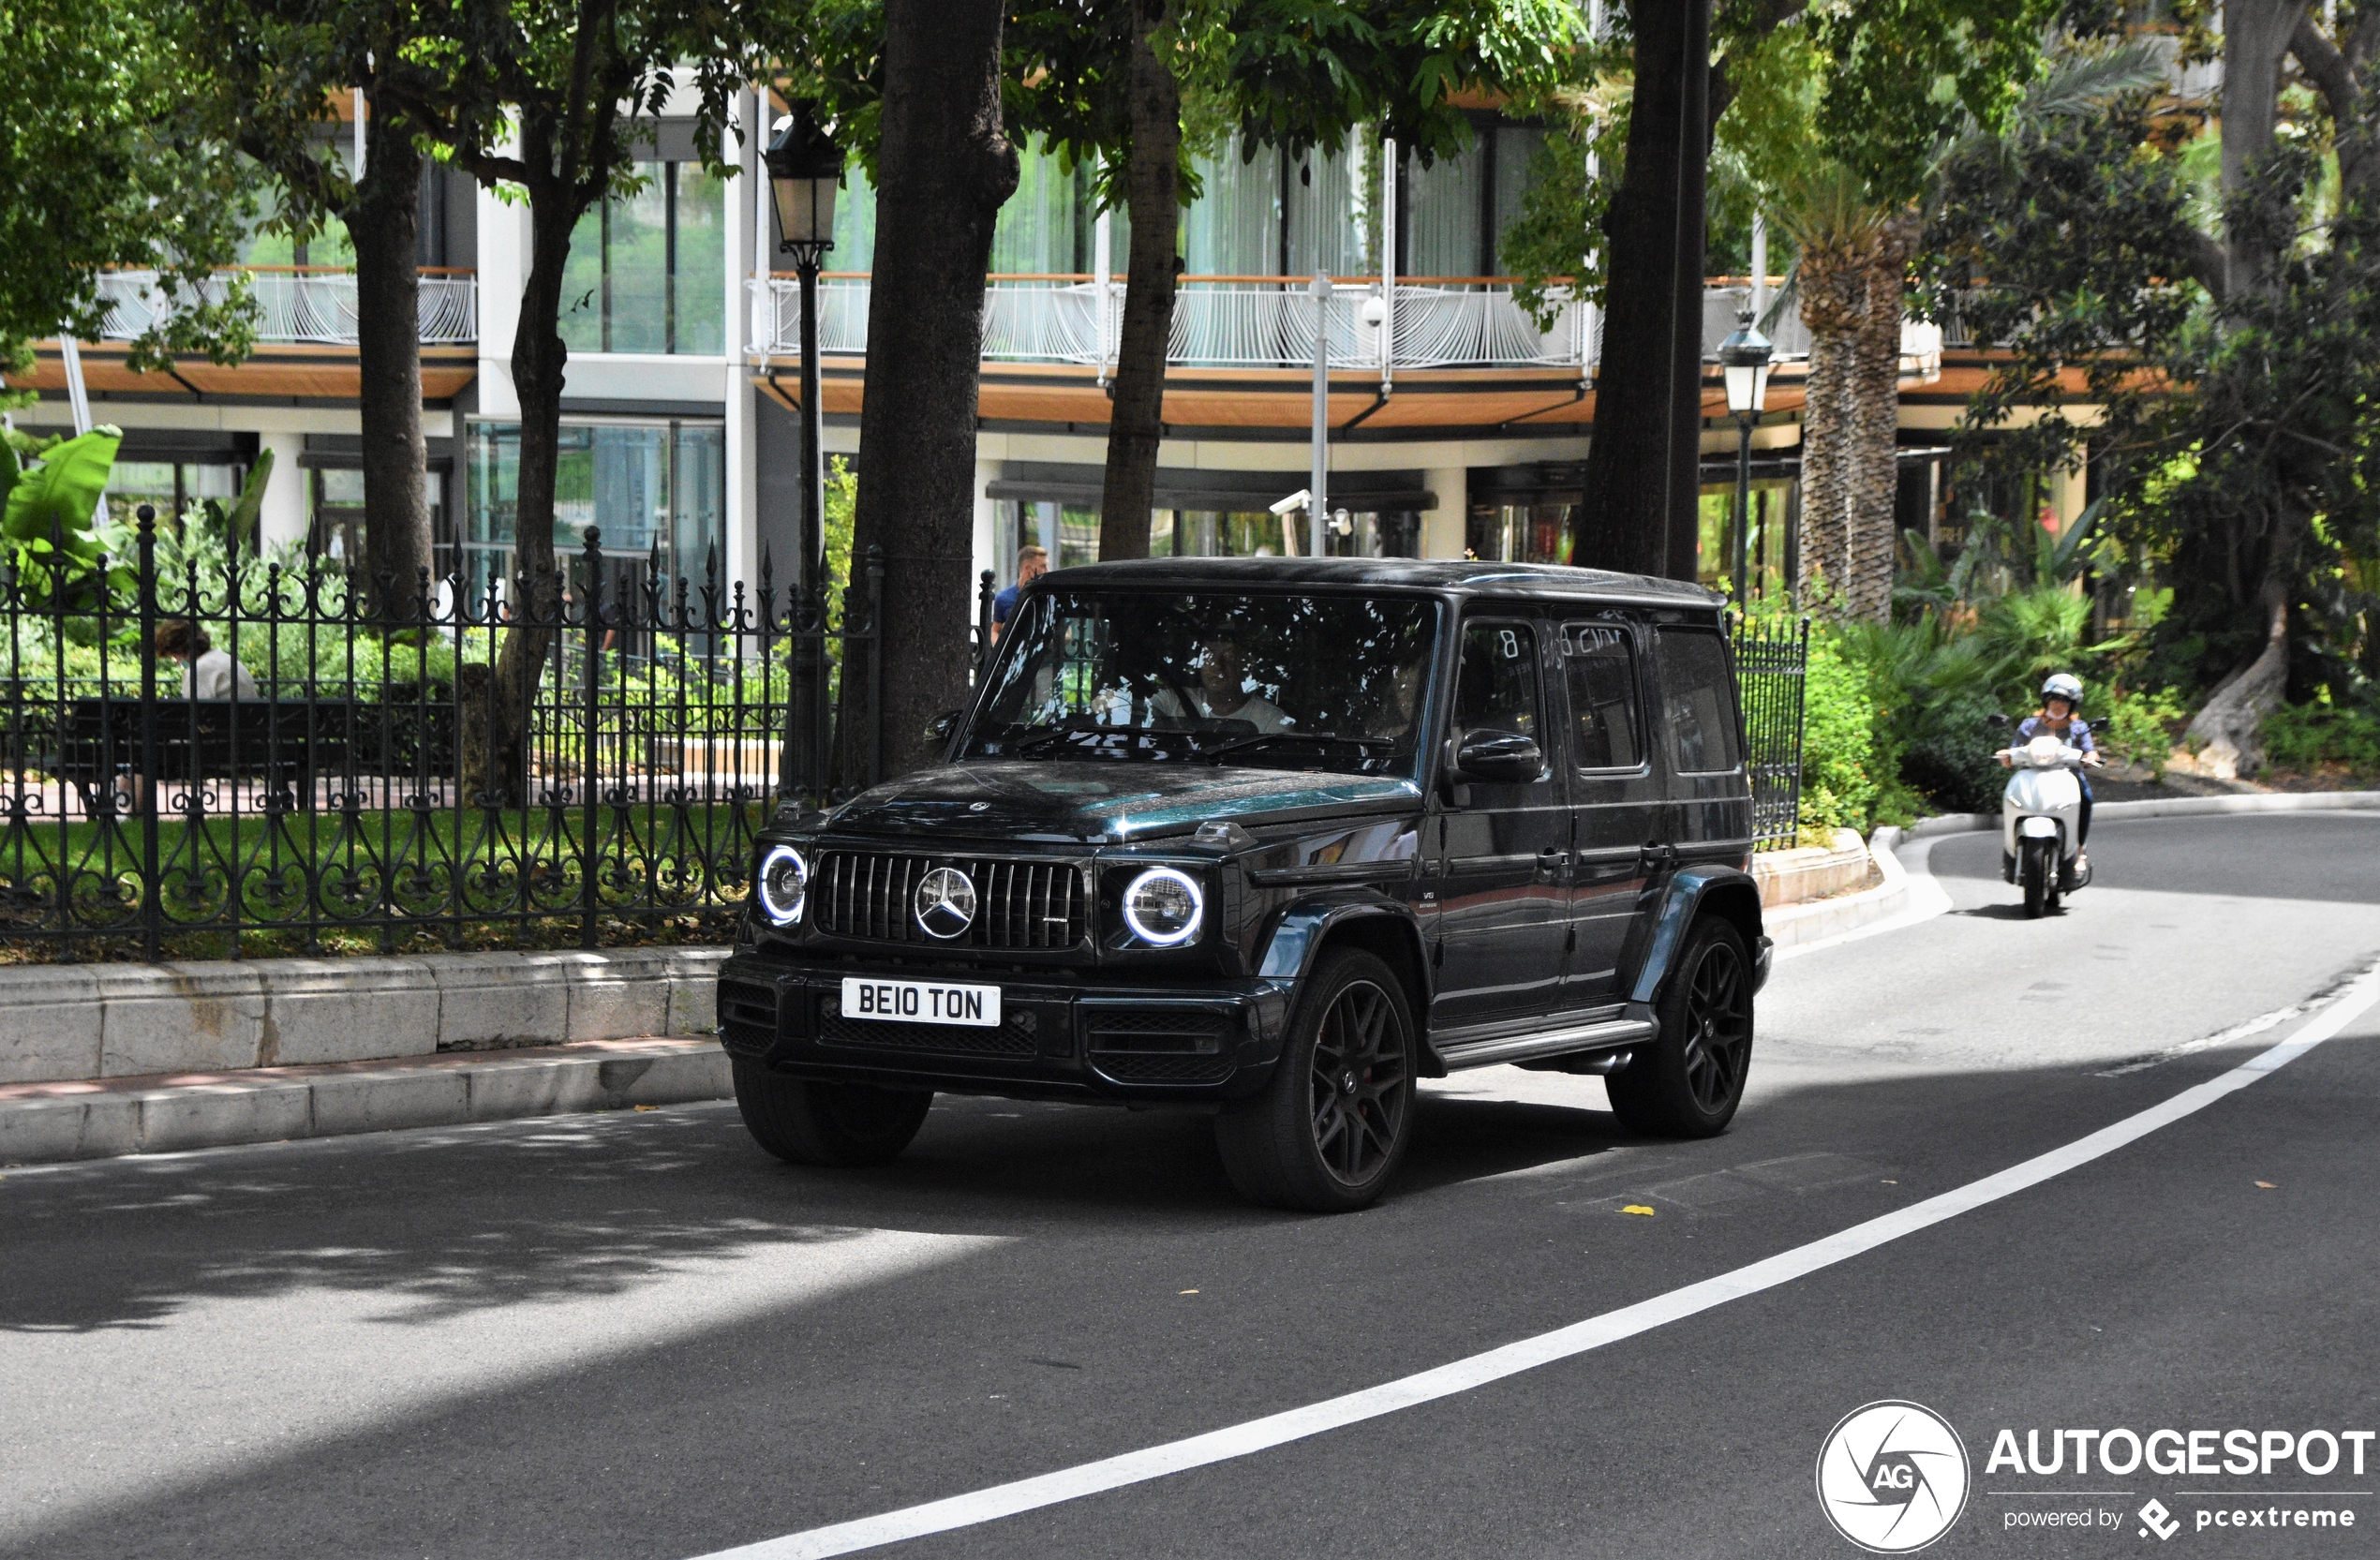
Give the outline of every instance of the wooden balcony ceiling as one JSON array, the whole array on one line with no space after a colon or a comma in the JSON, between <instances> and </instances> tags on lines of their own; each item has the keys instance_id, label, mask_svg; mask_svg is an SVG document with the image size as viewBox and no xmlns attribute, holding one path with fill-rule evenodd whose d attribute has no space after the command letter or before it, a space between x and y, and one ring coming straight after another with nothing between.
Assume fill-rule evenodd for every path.
<instances>
[{"instance_id":1,"label":"wooden balcony ceiling","mask_svg":"<svg viewBox=\"0 0 2380 1560\"><path fill-rule=\"evenodd\" d=\"M1581 391L1577 369L1521 367L1402 370L1394 377L1393 394L1382 402L1376 372L1333 372L1328 415L1332 427L1376 431L1565 427L1593 422L1595 394ZM1168 428L1303 431L1312 425L1310 371L1183 367L1168 373L1163 416ZM978 415L986 423L1105 424L1110 405L1093 369L1069 365L983 364ZM827 415L857 416L863 406L863 360L829 357L823 364L822 403ZM753 381L789 409L799 409L797 370L774 364ZM1798 411L1805 398L1800 380L1778 378L1771 389L1769 411ZM1704 415L1725 417L1724 391L1713 374L1704 386Z\"/></svg>"},{"instance_id":2,"label":"wooden balcony ceiling","mask_svg":"<svg viewBox=\"0 0 2380 1560\"><path fill-rule=\"evenodd\" d=\"M90 392L167 396L305 398L353 402L361 396L357 349L351 346L300 344L259 344L244 363L226 367L195 357L179 360L169 373L134 374L126 365L126 347L122 343L82 344L80 348L85 382ZM425 403L450 402L475 378L478 348L469 345L422 348L423 397ZM62 357L53 342L38 349L30 374L7 376L9 388L64 394L67 385Z\"/></svg>"}]
</instances>

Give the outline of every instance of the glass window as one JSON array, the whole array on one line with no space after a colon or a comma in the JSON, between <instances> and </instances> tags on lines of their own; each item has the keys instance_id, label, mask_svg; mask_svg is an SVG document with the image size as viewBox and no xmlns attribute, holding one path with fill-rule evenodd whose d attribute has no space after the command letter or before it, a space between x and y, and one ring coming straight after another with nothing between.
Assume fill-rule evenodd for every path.
<instances>
[{"instance_id":1,"label":"glass window","mask_svg":"<svg viewBox=\"0 0 2380 1560\"><path fill-rule=\"evenodd\" d=\"M650 424L566 424L559 430L555 532L557 548L567 553L583 545L587 527L598 527L602 551L609 557L647 559L658 550L662 575L701 578L715 552L724 569L724 432L717 423L673 423ZM471 423L464 572L474 586L510 574L517 495L519 432L516 423Z\"/></svg>"},{"instance_id":2,"label":"glass window","mask_svg":"<svg viewBox=\"0 0 2380 1560\"><path fill-rule=\"evenodd\" d=\"M1737 721L1725 649L1718 635L1708 631L1665 628L1659 631L1664 715L1669 727L1674 764L1681 774L1730 772L1738 766Z\"/></svg>"},{"instance_id":3,"label":"glass window","mask_svg":"<svg viewBox=\"0 0 2380 1560\"><path fill-rule=\"evenodd\" d=\"M1477 622L1465 626L1457 691L1455 725L1457 732L1499 731L1538 738L1540 730L1535 631L1525 623Z\"/></svg>"},{"instance_id":4,"label":"glass window","mask_svg":"<svg viewBox=\"0 0 2380 1560\"><path fill-rule=\"evenodd\" d=\"M1085 246L1079 241L1090 221L1080 171L1064 166L1058 156L1045 149L1037 137L1020 152L1019 186L998 212L989 270L1001 275L1074 274ZM1123 266L1123 253L1120 249L1110 260L1120 271Z\"/></svg>"},{"instance_id":5,"label":"glass window","mask_svg":"<svg viewBox=\"0 0 2380 1560\"><path fill-rule=\"evenodd\" d=\"M1416 278L1477 275L1484 270L1480 243L1487 159L1477 142L1458 155L1439 157L1426 169L1417 157L1407 161L1408 211L1405 274Z\"/></svg>"},{"instance_id":6,"label":"glass window","mask_svg":"<svg viewBox=\"0 0 2380 1560\"><path fill-rule=\"evenodd\" d=\"M1235 134L1217 156L1197 161L1203 184L1201 198L1183 214L1183 243L1187 273L1204 275L1274 275L1280 274L1283 213L1280 156L1274 150L1259 147L1252 160L1242 160L1242 142ZM1123 262L1121 251L1116 260L1120 270Z\"/></svg>"},{"instance_id":7,"label":"glass window","mask_svg":"<svg viewBox=\"0 0 2380 1560\"><path fill-rule=\"evenodd\" d=\"M563 283L560 333L573 350L632 353L717 355L724 350L724 186L693 162L639 162L634 170L644 182L632 194L609 198L584 215L574 231Z\"/></svg>"},{"instance_id":8,"label":"glass window","mask_svg":"<svg viewBox=\"0 0 2380 1560\"><path fill-rule=\"evenodd\" d=\"M1009 632L983 711L968 735L967 756L1217 762L1410 775L1438 609L1427 600L1390 597L1061 591L1039 598Z\"/></svg>"},{"instance_id":9,"label":"glass window","mask_svg":"<svg viewBox=\"0 0 2380 1560\"><path fill-rule=\"evenodd\" d=\"M1643 762L1639 701L1631 636L1624 630L1595 626L1573 626L1568 630L1567 680L1574 732L1572 756L1575 766L1584 769L1633 769Z\"/></svg>"}]
</instances>

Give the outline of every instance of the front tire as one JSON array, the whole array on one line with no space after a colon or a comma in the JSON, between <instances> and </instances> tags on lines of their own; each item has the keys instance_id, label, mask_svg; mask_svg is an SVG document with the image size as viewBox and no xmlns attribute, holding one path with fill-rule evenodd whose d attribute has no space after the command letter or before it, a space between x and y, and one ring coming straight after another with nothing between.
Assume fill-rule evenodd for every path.
<instances>
[{"instance_id":1,"label":"front tire","mask_svg":"<svg viewBox=\"0 0 2380 1560\"><path fill-rule=\"evenodd\" d=\"M1415 1106L1416 1033L1402 984L1385 963L1370 954L1348 948L1326 957L1311 981L1271 1080L1262 1094L1227 1107L1213 1131L1228 1179L1245 1198L1261 1205L1316 1212L1345 1212L1363 1208L1379 1197L1410 1145Z\"/></svg>"},{"instance_id":2,"label":"front tire","mask_svg":"<svg viewBox=\"0 0 2380 1560\"><path fill-rule=\"evenodd\" d=\"M855 1167L883 1164L900 1154L919 1130L932 1103L932 1092L880 1089L865 1085L813 1081L781 1077L741 1058L732 1064L738 1110L750 1134L760 1147L785 1162L816 1166Z\"/></svg>"},{"instance_id":3,"label":"front tire","mask_svg":"<svg viewBox=\"0 0 2380 1560\"><path fill-rule=\"evenodd\" d=\"M2022 842L2019 874L2023 888L2025 915L2029 918L2038 918L2052 902L2050 882L2053 871L2050 841L2039 839L2029 839Z\"/></svg>"},{"instance_id":4,"label":"front tire","mask_svg":"<svg viewBox=\"0 0 2380 1560\"><path fill-rule=\"evenodd\" d=\"M1740 932L1727 921L1707 914L1698 921L1655 1009L1660 1032L1649 1049L1640 1050L1628 1067L1606 1077L1607 1094L1615 1116L1631 1131L1686 1137L1712 1137L1724 1130L1741 1104L1753 1041L1751 971Z\"/></svg>"}]
</instances>

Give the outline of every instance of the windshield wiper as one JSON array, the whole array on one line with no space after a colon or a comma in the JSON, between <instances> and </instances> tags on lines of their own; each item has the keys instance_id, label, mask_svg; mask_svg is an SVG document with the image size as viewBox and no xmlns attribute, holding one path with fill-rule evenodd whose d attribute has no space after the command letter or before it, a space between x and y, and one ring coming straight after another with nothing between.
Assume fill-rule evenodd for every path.
<instances>
[{"instance_id":1,"label":"windshield wiper","mask_svg":"<svg viewBox=\"0 0 2380 1560\"><path fill-rule=\"evenodd\" d=\"M1210 747L1201 745L1197 750L1200 755L1219 764L1226 755L1252 750L1274 744L1291 743L1336 744L1356 749L1367 754L1375 750L1392 750L1397 745L1393 739L1317 732L1279 731L1238 737Z\"/></svg>"}]
</instances>

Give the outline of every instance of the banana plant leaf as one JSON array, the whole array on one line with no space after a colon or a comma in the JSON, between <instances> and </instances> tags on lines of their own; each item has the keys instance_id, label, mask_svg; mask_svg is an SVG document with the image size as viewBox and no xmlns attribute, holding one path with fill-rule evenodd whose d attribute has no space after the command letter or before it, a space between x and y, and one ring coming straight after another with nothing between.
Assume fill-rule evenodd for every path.
<instances>
[{"instance_id":1,"label":"banana plant leaf","mask_svg":"<svg viewBox=\"0 0 2380 1560\"><path fill-rule=\"evenodd\" d=\"M270 448L260 452L239 496L229 509L220 513L221 531L228 549L235 553L242 550L254 551L265 489L274 469L275 454Z\"/></svg>"},{"instance_id":2,"label":"banana plant leaf","mask_svg":"<svg viewBox=\"0 0 2380 1560\"><path fill-rule=\"evenodd\" d=\"M0 535L20 547L42 554L56 548L83 560L97 556L93 531L94 513L108 482L123 437L119 429L105 425L46 449L37 467L17 473L7 491L4 517L0 517Z\"/></svg>"}]
</instances>

